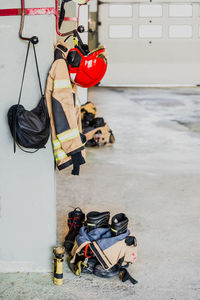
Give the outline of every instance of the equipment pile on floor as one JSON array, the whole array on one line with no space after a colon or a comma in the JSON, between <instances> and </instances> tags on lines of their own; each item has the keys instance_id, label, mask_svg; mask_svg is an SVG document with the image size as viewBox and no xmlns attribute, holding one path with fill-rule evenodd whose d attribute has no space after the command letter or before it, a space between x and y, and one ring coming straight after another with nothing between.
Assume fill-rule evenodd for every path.
<instances>
[{"instance_id":1,"label":"equipment pile on floor","mask_svg":"<svg viewBox=\"0 0 200 300\"><path fill-rule=\"evenodd\" d=\"M67 262L70 269L76 276L80 276L81 273L92 274L100 277L109 278L115 276L119 276L123 283L128 280L134 285L138 282L129 274L127 270L130 264L134 263L136 259L136 253L137 241L135 236L130 235L130 231L128 228L128 219L124 213L119 213L113 216L111 220L111 226L109 223L110 215L110 211L101 212L93 211L88 213L85 221L85 215L79 207L69 213L68 218L68 223L69 231L65 238L64 247L58 247L54 248L55 259L54 274L54 283L58 285L63 283L62 277L63 279L62 264L65 251L67 255Z\"/></svg>"},{"instance_id":2,"label":"equipment pile on floor","mask_svg":"<svg viewBox=\"0 0 200 300\"><path fill-rule=\"evenodd\" d=\"M87 142L86 141L86 146L88 147L103 146L107 145L107 146L112 144L115 142L115 138L112 131L102 117L97 117L97 110L94 104L94 103L90 102L90 101L85 103L85 104L81 106L81 115L83 134L85 134Z\"/></svg>"}]
</instances>

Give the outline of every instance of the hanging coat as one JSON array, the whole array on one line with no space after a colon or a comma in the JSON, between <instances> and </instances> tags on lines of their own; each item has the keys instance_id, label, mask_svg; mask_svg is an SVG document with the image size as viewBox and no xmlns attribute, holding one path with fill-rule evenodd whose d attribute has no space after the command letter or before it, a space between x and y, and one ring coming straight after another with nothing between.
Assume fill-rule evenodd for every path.
<instances>
[{"instance_id":1,"label":"hanging coat","mask_svg":"<svg viewBox=\"0 0 200 300\"><path fill-rule=\"evenodd\" d=\"M81 152L84 148L85 138L82 134L80 104L78 99L76 86L73 86L70 80L67 64L65 60L67 56L69 48L67 44L60 39L56 45L54 61L49 72L46 88L46 96L47 106L50 118L54 156L58 169L61 170L73 164L78 170L79 174L79 166L85 162Z\"/></svg>"}]
</instances>

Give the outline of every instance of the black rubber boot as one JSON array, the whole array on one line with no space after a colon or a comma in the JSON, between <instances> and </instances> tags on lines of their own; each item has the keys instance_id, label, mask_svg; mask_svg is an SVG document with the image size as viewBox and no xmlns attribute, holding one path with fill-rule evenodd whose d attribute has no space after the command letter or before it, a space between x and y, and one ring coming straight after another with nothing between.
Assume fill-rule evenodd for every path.
<instances>
[{"instance_id":1,"label":"black rubber boot","mask_svg":"<svg viewBox=\"0 0 200 300\"><path fill-rule=\"evenodd\" d=\"M114 266L108 270L104 270L102 266L99 263L97 266L96 264L94 271L94 275L98 276L99 277L110 278L118 275L119 273L119 266L117 265Z\"/></svg>"},{"instance_id":2,"label":"black rubber boot","mask_svg":"<svg viewBox=\"0 0 200 300\"><path fill-rule=\"evenodd\" d=\"M129 221L125 214L123 213L119 213L112 217L111 226L111 232L112 236L117 236L121 234L126 232L127 231L128 221Z\"/></svg>"},{"instance_id":3,"label":"black rubber boot","mask_svg":"<svg viewBox=\"0 0 200 300\"><path fill-rule=\"evenodd\" d=\"M88 232L96 228L108 228L109 226L109 224L110 212L106 211L101 213L96 211L93 211L87 214L87 219L85 223L85 225L87 228L87 230Z\"/></svg>"},{"instance_id":4,"label":"black rubber boot","mask_svg":"<svg viewBox=\"0 0 200 300\"><path fill-rule=\"evenodd\" d=\"M78 234L80 229L83 225L84 219L85 219L85 215L80 208L75 208L74 211L69 212L68 217L68 224L69 230L65 238L64 246L66 250L66 254L67 253L71 252L72 249L74 244L75 239Z\"/></svg>"}]
</instances>

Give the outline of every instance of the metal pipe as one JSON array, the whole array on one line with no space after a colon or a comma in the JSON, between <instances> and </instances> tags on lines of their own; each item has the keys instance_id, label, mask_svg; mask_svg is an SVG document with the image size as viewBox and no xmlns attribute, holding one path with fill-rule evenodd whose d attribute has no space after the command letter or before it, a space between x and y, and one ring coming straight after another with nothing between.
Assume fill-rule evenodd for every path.
<instances>
[{"instance_id":1,"label":"metal pipe","mask_svg":"<svg viewBox=\"0 0 200 300\"><path fill-rule=\"evenodd\" d=\"M60 32L58 24L59 24L59 15L58 0L55 0L55 9L54 7L34 8L30 8L26 9L25 6L25 0L21 0L21 9L0 9L0 16L8 16L21 15L21 19L20 26L19 35L20 39L25 40L30 40L30 38L23 36L23 32L25 20L25 15L50 15L54 14L56 18L56 31L58 35L63 36L67 36L71 34L73 34L73 30L68 32L62 33ZM79 25L79 20L80 8L83 4L79 4L78 9L78 17L66 17L65 16L64 21L77 21L77 29Z\"/></svg>"},{"instance_id":2,"label":"metal pipe","mask_svg":"<svg viewBox=\"0 0 200 300\"><path fill-rule=\"evenodd\" d=\"M59 36L67 36L73 34L74 30L68 31L70 32L62 33L60 32L59 27L59 13L58 4L58 0L55 0L56 16L56 31ZM79 4L78 9L78 17L76 18L77 24L76 31L79 25L79 20L80 8L82 5L83 4ZM64 20L66 19L71 20L71 18L65 18Z\"/></svg>"},{"instance_id":3,"label":"metal pipe","mask_svg":"<svg viewBox=\"0 0 200 300\"><path fill-rule=\"evenodd\" d=\"M30 38L26 37L23 36L23 32L25 17L25 0L21 0L21 20L19 34L20 39L24 40L28 40L29 42Z\"/></svg>"}]
</instances>

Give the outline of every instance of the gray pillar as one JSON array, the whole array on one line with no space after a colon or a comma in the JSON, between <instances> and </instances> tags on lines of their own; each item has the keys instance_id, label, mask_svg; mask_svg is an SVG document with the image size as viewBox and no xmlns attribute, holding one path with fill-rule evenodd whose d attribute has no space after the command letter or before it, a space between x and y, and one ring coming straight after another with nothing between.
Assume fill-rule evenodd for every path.
<instances>
[{"instance_id":1,"label":"gray pillar","mask_svg":"<svg viewBox=\"0 0 200 300\"><path fill-rule=\"evenodd\" d=\"M0 53L0 76L1 80L0 123L1 132L0 163L0 272L31 271L47 271L51 270L51 247L55 245L56 241L56 212L55 181L54 164L50 139L45 150L43 149L34 154L27 154L23 152L18 148L16 154L13 153L13 143L7 123L7 112L10 106L17 103L26 50L27 46L27 42L21 41L18 37L18 33L20 22L20 16L12 16L8 17L0 17L0 38L1 42ZM37 35L40 41L36 48L42 80L43 90L45 87L45 83L48 71L53 59L53 45L55 41L55 16L27 16L25 20L25 27L24 34L29 36ZM39 101L40 95L33 55L32 47L31 46L21 103L27 109L33 109ZM26 2L27 7L50 7L54 6L54 0L30 0ZM0 8L19 8L21 0L0 0Z\"/></svg>"}]
</instances>

